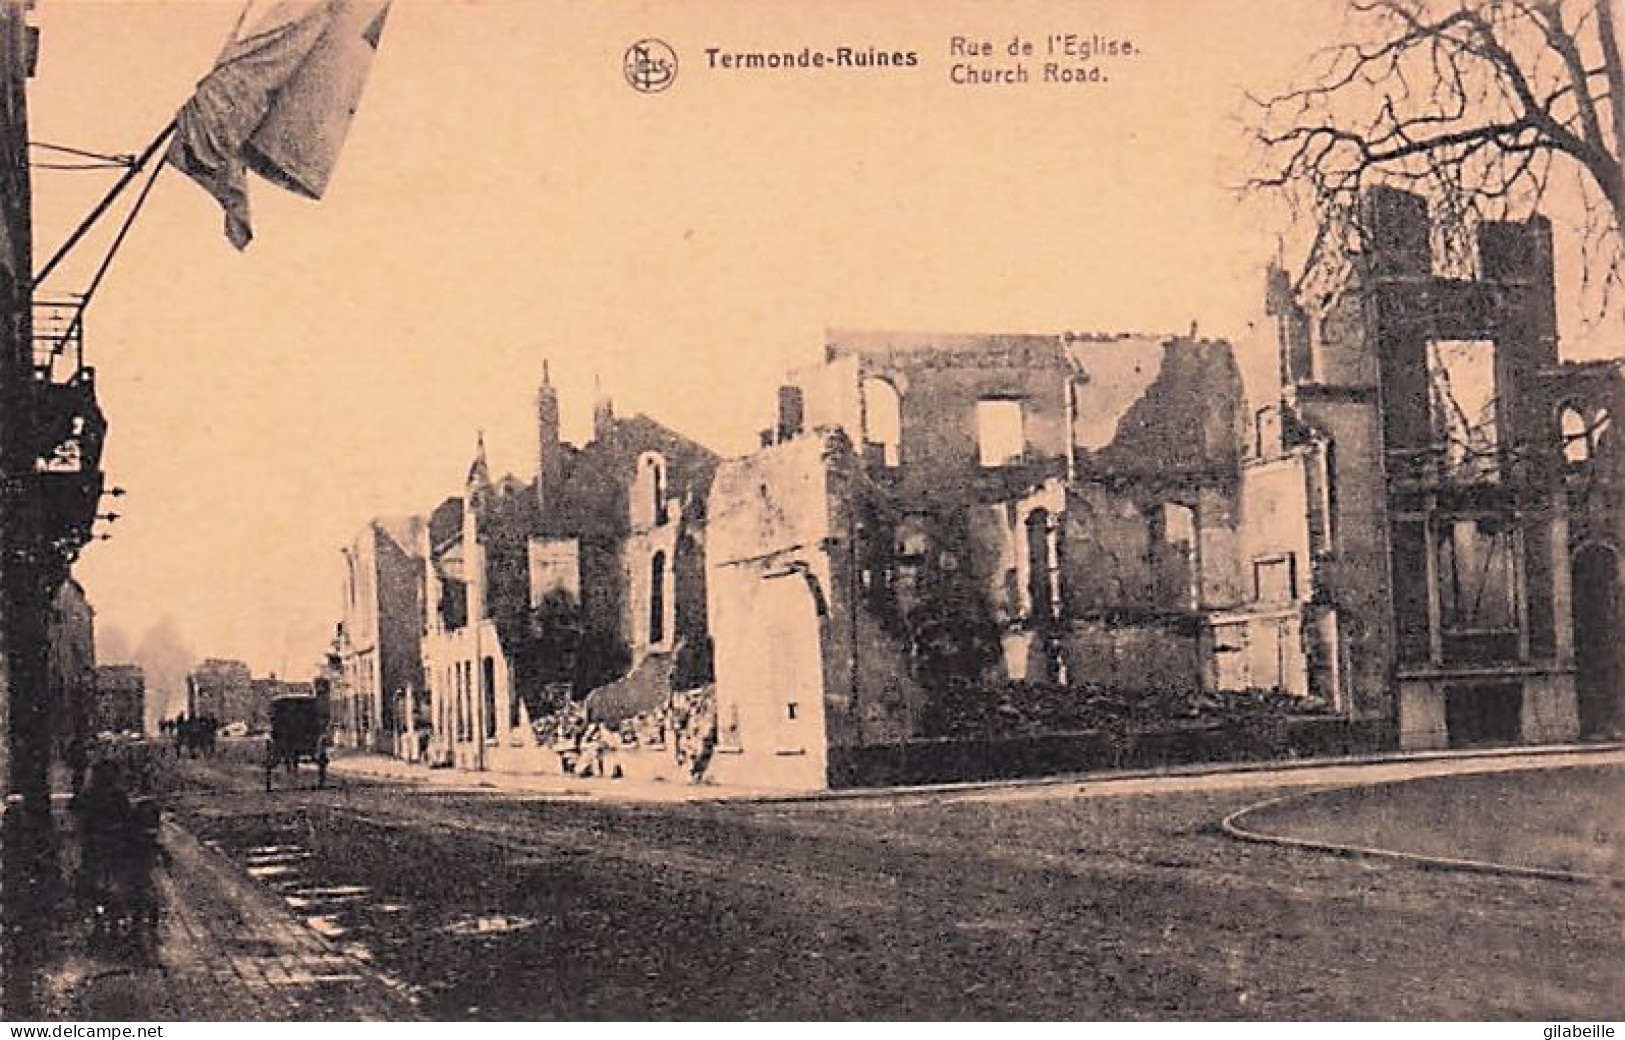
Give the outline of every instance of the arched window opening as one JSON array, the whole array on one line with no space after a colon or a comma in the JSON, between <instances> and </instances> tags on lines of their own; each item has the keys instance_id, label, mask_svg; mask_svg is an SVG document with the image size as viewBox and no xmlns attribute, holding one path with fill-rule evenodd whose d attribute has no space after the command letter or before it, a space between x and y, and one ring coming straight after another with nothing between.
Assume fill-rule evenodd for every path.
<instances>
[{"instance_id":1,"label":"arched window opening","mask_svg":"<svg viewBox=\"0 0 1625 1040\"><path fill-rule=\"evenodd\" d=\"M1598 408L1589 415L1573 404L1564 405L1561 415L1561 428L1565 458L1572 463L1580 463L1588 461L1594 456L1602 437L1611 424L1611 415L1606 408Z\"/></svg>"},{"instance_id":2,"label":"arched window opening","mask_svg":"<svg viewBox=\"0 0 1625 1040\"><path fill-rule=\"evenodd\" d=\"M908 516L899 522L894 533L895 552L898 558L921 563L930 551L930 538L925 519L915 516Z\"/></svg>"},{"instance_id":3,"label":"arched window opening","mask_svg":"<svg viewBox=\"0 0 1625 1040\"><path fill-rule=\"evenodd\" d=\"M1026 545L1028 564L1028 590L1030 605L1030 618L1034 620L1049 620L1053 615L1054 580L1051 569L1050 534L1050 517L1047 510L1038 507L1027 516L1025 523Z\"/></svg>"},{"instance_id":4,"label":"arched window opening","mask_svg":"<svg viewBox=\"0 0 1625 1040\"><path fill-rule=\"evenodd\" d=\"M666 558L665 552L656 552L652 558L649 608L648 641L651 646L663 643L665 638Z\"/></svg>"},{"instance_id":5,"label":"arched window opening","mask_svg":"<svg viewBox=\"0 0 1625 1040\"><path fill-rule=\"evenodd\" d=\"M1179 606L1187 609L1199 602L1200 572L1199 548L1196 511L1190 507L1180 503L1169 502L1163 504L1160 513L1161 544L1154 549L1161 561L1161 585Z\"/></svg>"},{"instance_id":6,"label":"arched window opening","mask_svg":"<svg viewBox=\"0 0 1625 1040\"><path fill-rule=\"evenodd\" d=\"M890 381L879 377L867 377L860 383L860 393L863 412L863 441L877 452L883 467L894 467L900 464L901 424L900 394Z\"/></svg>"},{"instance_id":7,"label":"arched window opening","mask_svg":"<svg viewBox=\"0 0 1625 1040\"><path fill-rule=\"evenodd\" d=\"M638 458L638 493L635 499L637 505L633 519L635 524L664 525L669 519L667 503L668 493L666 460L657 452L646 452Z\"/></svg>"},{"instance_id":8,"label":"arched window opening","mask_svg":"<svg viewBox=\"0 0 1625 1040\"><path fill-rule=\"evenodd\" d=\"M667 496L665 467L663 462L657 461L652 471L653 518L655 526L661 526L668 522Z\"/></svg>"},{"instance_id":9,"label":"arched window opening","mask_svg":"<svg viewBox=\"0 0 1625 1040\"><path fill-rule=\"evenodd\" d=\"M1587 461L1591 456L1591 448L1588 425L1583 415L1573 405L1564 406L1561 415L1561 426L1565 456L1568 461L1577 463Z\"/></svg>"}]
</instances>

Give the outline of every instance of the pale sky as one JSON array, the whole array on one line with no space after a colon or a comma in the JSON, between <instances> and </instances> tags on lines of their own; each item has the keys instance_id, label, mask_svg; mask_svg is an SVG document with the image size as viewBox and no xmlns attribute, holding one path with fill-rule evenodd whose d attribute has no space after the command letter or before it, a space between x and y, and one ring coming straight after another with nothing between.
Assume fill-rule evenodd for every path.
<instances>
[{"instance_id":1,"label":"pale sky","mask_svg":"<svg viewBox=\"0 0 1625 1040\"><path fill-rule=\"evenodd\" d=\"M529 473L534 463L533 393L545 357L562 394L566 436L585 436L596 376L624 415L642 410L728 455L750 450L785 370L817 359L826 327L963 331L1187 331L1239 339L1260 310L1262 275L1281 226L1261 207L1238 205L1240 86L1278 87L1341 20L1336 2L814 3L570 3L539 0L396 0L344 155L324 201L314 204L253 183L256 241L240 256L225 243L215 202L174 171L166 172L87 319L88 349L111 425L105 460L111 482L128 488L111 540L90 545L76 571L100 617L133 641L167 615L200 655L245 658L255 671L307 676L339 614L339 548L374 515L425 512L457 488L482 428L495 472ZM35 18L44 35L31 101L34 139L110 152L136 152L169 120L218 51L240 10L236 2L41 2ZM1145 54L1110 66L1108 84L967 87L948 82L950 36L986 37L1001 51L1015 33L1041 42L1051 32L1131 38ZM706 69L705 49L796 51L844 46L918 51L913 70L731 71ZM111 182L111 174L40 172L34 181L40 261ZM682 63L671 90L640 95L622 79L622 52L643 36L665 39ZM88 247L45 288L79 290L100 252ZM1269 355L1243 361L1268 372Z\"/></svg>"}]
</instances>

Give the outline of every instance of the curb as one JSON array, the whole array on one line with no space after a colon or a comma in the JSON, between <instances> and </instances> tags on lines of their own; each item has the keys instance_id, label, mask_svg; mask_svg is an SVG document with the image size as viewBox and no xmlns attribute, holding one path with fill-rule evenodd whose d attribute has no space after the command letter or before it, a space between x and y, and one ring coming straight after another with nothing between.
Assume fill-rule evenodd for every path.
<instances>
[{"instance_id":1,"label":"curb","mask_svg":"<svg viewBox=\"0 0 1625 1040\"><path fill-rule=\"evenodd\" d=\"M1233 840L1335 855L1348 858L1373 859L1404 863L1424 868L1625 888L1625 877L1503 863L1466 858L1434 856L1378 847L1314 840L1254 830L1239 822L1250 814L1292 803L1305 802L1324 795L1376 786L1410 784L1439 777L1416 777L1399 780L1382 781L1377 784L1348 784L1280 795L1245 806L1226 815L1220 822L1220 829Z\"/></svg>"},{"instance_id":2,"label":"curb","mask_svg":"<svg viewBox=\"0 0 1625 1040\"><path fill-rule=\"evenodd\" d=\"M833 801L943 793L973 793L982 791L1163 778L1194 778L1355 766L1576 754L1605 754L1625 750L1625 741L1600 744L1570 744L1411 752L1336 757L1249 761L1110 771L1085 772L998 780L951 782L880 788L853 788L804 793L743 797L728 800L767 804L803 801Z\"/></svg>"},{"instance_id":3,"label":"curb","mask_svg":"<svg viewBox=\"0 0 1625 1040\"><path fill-rule=\"evenodd\" d=\"M1061 787L1074 784L1164 778L1190 778L1367 765L1377 765L1540 756L1609 754L1625 750L1625 742L1562 744L1409 752L1315 758L1215 763L1173 767L1057 774L1045 776L878 787L844 788L818 791L750 792L731 794L724 788L697 787L707 793L685 798L641 798L632 793L616 794L614 800L650 804L730 804L763 805L853 801L916 795L973 793L1026 788ZM421 776L364 768L343 768L335 758L332 772L359 778L430 787L465 793L522 793L562 799L604 799L614 788L573 787L566 790L503 785L486 777L510 775L452 770L442 772L460 777L457 783L433 780L433 774Z\"/></svg>"}]
</instances>

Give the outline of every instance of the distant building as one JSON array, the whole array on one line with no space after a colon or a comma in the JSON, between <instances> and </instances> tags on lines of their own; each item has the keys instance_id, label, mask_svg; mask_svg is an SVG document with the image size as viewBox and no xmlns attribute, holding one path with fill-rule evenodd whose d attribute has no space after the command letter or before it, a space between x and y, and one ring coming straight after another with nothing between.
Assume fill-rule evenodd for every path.
<instances>
[{"instance_id":1,"label":"distant building","mask_svg":"<svg viewBox=\"0 0 1625 1040\"><path fill-rule=\"evenodd\" d=\"M89 740L97 731L92 715L97 683L94 632L94 613L80 585L70 578L59 590L53 602L49 630L48 675L53 737L58 757L77 776L84 768Z\"/></svg>"},{"instance_id":2,"label":"distant building","mask_svg":"<svg viewBox=\"0 0 1625 1040\"><path fill-rule=\"evenodd\" d=\"M423 678L421 639L424 621L421 517L373 519L344 550L345 572L337 650L339 677L333 688L332 721L338 744L395 755L416 718L427 714L428 697Z\"/></svg>"},{"instance_id":3,"label":"distant building","mask_svg":"<svg viewBox=\"0 0 1625 1040\"><path fill-rule=\"evenodd\" d=\"M311 697L316 692L313 683L309 681L299 682L283 680L273 676L263 678L252 678L250 684L250 700L253 716L245 720L252 732L260 732L269 730L269 705L278 698L288 696Z\"/></svg>"},{"instance_id":4,"label":"distant building","mask_svg":"<svg viewBox=\"0 0 1625 1040\"><path fill-rule=\"evenodd\" d=\"M246 663L236 660L210 658L198 665L188 678L188 715L192 718L213 718L220 727L238 722L252 725L255 718L264 719L264 706L255 707L250 671Z\"/></svg>"},{"instance_id":5,"label":"distant building","mask_svg":"<svg viewBox=\"0 0 1625 1040\"><path fill-rule=\"evenodd\" d=\"M100 665L96 669L96 693L92 721L96 732L121 733L143 731L145 712L145 677L141 667L133 664Z\"/></svg>"}]
</instances>

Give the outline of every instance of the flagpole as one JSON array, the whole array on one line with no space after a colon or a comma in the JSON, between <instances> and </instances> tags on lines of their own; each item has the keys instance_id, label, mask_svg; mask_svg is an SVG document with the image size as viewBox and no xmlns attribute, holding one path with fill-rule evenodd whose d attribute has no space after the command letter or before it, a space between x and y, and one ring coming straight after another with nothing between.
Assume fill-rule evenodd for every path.
<instances>
[{"instance_id":1,"label":"flagpole","mask_svg":"<svg viewBox=\"0 0 1625 1040\"><path fill-rule=\"evenodd\" d=\"M34 277L35 288L47 278L73 248L89 231L129 184L133 182L158 150L163 147L177 129L177 121L171 120L143 151L119 180Z\"/></svg>"}]
</instances>

